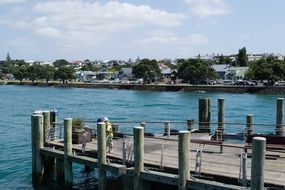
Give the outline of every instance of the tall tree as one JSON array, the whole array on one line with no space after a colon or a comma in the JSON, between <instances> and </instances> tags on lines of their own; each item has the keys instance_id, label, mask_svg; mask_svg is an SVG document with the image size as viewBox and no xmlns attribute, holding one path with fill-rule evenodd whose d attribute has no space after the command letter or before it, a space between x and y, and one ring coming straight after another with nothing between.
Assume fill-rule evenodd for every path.
<instances>
[{"instance_id":1,"label":"tall tree","mask_svg":"<svg viewBox=\"0 0 285 190\"><path fill-rule=\"evenodd\" d=\"M217 75L215 71L212 67L210 62L204 60L198 59L191 59L183 60L185 59L180 59L179 61L178 59L179 67L178 72L178 76L182 79L186 80L193 84L198 84L200 81L208 79L214 79L218 76Z\"/></svg>"},{"instance_id":2,"label":"tall tree","mask_svg":"<svg viewBox=\"0 0 285 190\"><path fill-rule=\"evenodd\" d=\"M57 61L53 62L54 67L58 68L64 66L66 66L70 63L64 59L58 59L60 60L55 60Z\"/></svg>"},{"instance_id":3,"label":"tall tree","mask_svg":"<svg viewBox=\"0 0 285 190\"><path fill-rule=\"evenodd\" d=\"M28 77L28 69L27 65L22 65L17 67L16 68L14 73L13 73L15 78L18 80L20 80L20 82L24 81L22 80Z\"/></svg>"},{"instance_id":4,"label":"tall tree","mask_svg":"<svg viewBox=\"0 0 285 190\"><path fill-rule=\"evenodd\" d=\"M9 52L8 52L6 56L6 62L9 62L7 63L11 62L11 58Z\"/></svg>"},{"instance_id":5,"label":"tall tree","mask_svg":"<svg viewBox=\"0 0 285 190\"><path fill-rule=\"evenodd\" d=\"M160 78L161 73L160 69L156 60L155 60L144 59L140 61L140 63L134 66L133 69L134 76L137 78L142 78L144 79L144 83L149 83L156 80L159 76Z\"/></svg>"},{"instance_id":6,"label":"tall tree","mask_svg":"<svg viewBox=\"0 0 285 190\"><path fill-rule=\"evenodd\" d=\"M73 75L75 71L74 72L74 68L70 67L62 66L61 67L60 66L56 72L56 75L57 79L61 80L64 83L68 81L69 80L73 79L74 77Z\"/></svg>"},{"instance_id":7,"label":"tall tree","mask_svg":"<svg viewBox=\"0 0 285 190\"><path fill-rule=\"evenodd\" d=\"M39 65L33 65L29 67L28 68L28 77L33 83L36 79L37 80L45 78L43 77L44 69L43 71L43 66Z\"/></svg>"},{"instance_id":8,"label":"tall tree","mask_svg":"<svg viewBox=\"0 0 285 190\"><path fill-rule=\"evenodd\" d=\"M48 66L44 66L43 69L44 73L43 71L43 79L47 80L46 81L47 84L50 80L54 80L56 71L54 67L49 65Z\"/></svg>"},{"instance_id":9,"label":"tall tree","mask_svg":"<svg viewBox=\"0 0 285 190\"><path fill-rule=\"evenodd\" d=\"M237 56L237 65L235 66L242 66L240 67L246 66L248 65L248 61L247 52L245 47L244 46L241 50L240 48Z\"/></svg>"}]
</instances>

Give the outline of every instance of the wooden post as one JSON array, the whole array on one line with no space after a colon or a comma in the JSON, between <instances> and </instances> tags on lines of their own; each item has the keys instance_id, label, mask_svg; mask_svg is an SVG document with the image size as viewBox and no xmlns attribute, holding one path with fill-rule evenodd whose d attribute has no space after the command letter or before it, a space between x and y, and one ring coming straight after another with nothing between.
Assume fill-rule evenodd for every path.
<instances>
[{"instance_id":1,"label":"wooden post","mask_svg":"<svg viewBox=\"0 0 285 190\"><path fill-rule=\"evenodd\" d=\"M72 118L65 118L64 121L64 173L65 185L70 187L72 184L72 161L70 161L68 157L72 155Z\"/></svg>"},{"instance_id":2,"label":"wooden post","mask_svg":"<svg viewBox=\"0 0 285 190\"><path fill-rule=\"evenodd\" d=\"M44 135L44 144L48 143L49 138L50 122L50 112L48 111L43 111L43 119Z\"/></svg>"},{"instance_id":3,"label":"wooden post","mask_svg":"<svg viewBox=\"0 0 285 190\"><path fill-rule=\"evenodd\" d=\"M58 181L63 181L64 179L64 160L60 159L56 159L56 177Z\"/></svg>"},{"instance_id":4,"label":"wooden post","mask_svg":"<svg viewBox=\"0 0 285 190\"><path fill-rule=\"evenodd\" d=\"M206 119L207 123L207 126L209 130L209 134L210 133L210 129L211 115L211 98L207 98L208 109L207 112L207 121Z\"/></svg>"},{"instance_id":5,"label":"wooden post","mask_svg":"<svg viewBox=\"0 0 285 190\"><path fill-rule=\"evenodd\" d=\"M141 174L140 174L144 169L144 162L143 164L144 158L144 128L142 127L135 127L133 132L134 134L134 189L139 190L143 190L143 182L141 178Z\"/></svg>"},{"instance_id":6,"label":"wooden post","mask_svg":"<svg viewBox=\"0 0 285 190\"><path fill-rule=\"evenodd\" d=\"M191 119L187 120L187 130L190 131L194 128L194 119Z\"/></svg>"},{"instance_id":7,"label":"wooden post","mask_svg":"<svg viewBox=\"0 0 285 190\"><path fill-rule=\"evenodd\" d=\"M97 141L98 148L97 146L98 154L98 189L101 190L105 190L106 186L106 172L104 168L104 166L106 163L106 126L104 122L101 122L97 123Z\"/></svg>"},{"instance_id":8,"label":"wooden post","mask_svg":"<svg viewBox=\"0 0 285 190\"><path fill-rule=\"evenodd\" d=\"M253 115L251 114L247 114L246 118L247 132L246 134L248 135L246 136L251 135L253 134Z\"/></svg>"},{"instance_id":9,"label":"wooden post","mask_svg":"<svg viewBox=\"0 0 285 190\"><path fill-rule=\"evenodd\" d=\"M56 124L55 124L57 121L57 111L54 109L50 111L50 121L51 125L50 132L50 140L54 140L55 128Z\"/></svg>"},{"instance_id":10,"label":"wooden post","mask_svg":"<svg viewBox=\"0 0 285 190\"><path fill-rule=\"evenodd\" d=\"M164 126L165 126L164 130L164 134L167 135L167 138L170 138L170 121L166 121Z\"/></svg>"},{"instance_id":11,"label":"wooden post","mask_svg":"<svg viewBox=\"0 0 285 190\"><path fill-rule=\"evenodd\" d=\"M144 128L146 127L146 123L145 122L141 122L140 126Z\"/></svg>"},{"instance_id":12,"label":"wooden post","mask_svg":"<svg viewBox=\"0 0 285 190\"><path fill-rule=\"evenodd\" d=\"M39 114L35 114L31 116L31 134L32 140L31 138L32 144L32 180L34 185L40 184L42 179L43 173L43 160L41 155L40 154L40 149L43 148L43 116Z\"/></svg>"},{"instance_id":13,"label":"wooden post","mask_svg":"<svg viewBox=\"0 0 285 190\"><path fill-rule=\"evenodd\" d=\"M254 137L253 140L252 154L251 169L251 190L263 190L264 188L264 166L265 162L266 142L266 138L262 137Z\"/></svg>"},{"instance_id":14,"label":"wooden post","mask_svg":"<svg viewBox=\"0 0 285 190\"><path fill-rule=\"evenodd\" d=\"M277 101L277 106L276 121L276 135L284 136L285 135L284 132L283 122L284 110L284 98L278 98Z\"/></svg>"},{"instance_id":15,"label":"wooden post","mask_svg":"<svg viewBox=\"0 0 285 190\"><path fill-rule=\"evenodd\" d=\"M207 98L201 98L203 99L199 99L199 129L202 133L203 132L209 133L210 131L208 124L209 120L208 113L209 115L209 102Z\"/></svg>"},{"instance_id":16,"label":"wooden post","mask_svg":"<svg viewBox=\"0 0 285 190\"><path fill-rule=\"evenodd\" d=\"M218 130L221 131L222 135L224 132L224 98L219 98L218 101Z\"/></svg>"},{"instance_id":17,"label":"wooden post","mask_svg":"<svg viewBox=\"0 0 285 190\"><path fill-rule=\"evenodd\" d=\"M178 148L178 167L179 171L178 172L179 182L178 187L179 185L179 190L186 190L187 188L187 180L191 179L190 178L190 163L189 165L190 157L190 132L188 131L179 131Z\"/></svg>"}]
</instances>

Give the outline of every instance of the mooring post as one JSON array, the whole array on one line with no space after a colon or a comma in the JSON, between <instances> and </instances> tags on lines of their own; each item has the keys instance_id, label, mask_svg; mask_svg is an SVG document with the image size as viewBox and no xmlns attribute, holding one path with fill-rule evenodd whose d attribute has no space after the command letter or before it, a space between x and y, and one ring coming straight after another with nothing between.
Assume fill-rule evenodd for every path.
<instances>
[{"instance_id":1,"label":"mooring post","mask_svg":"<svg viewBox=\"0 0 285 190\"><path fill-rule=\"evenodd\" d=\"M206 122L207 120L207 126L210 134L210 130L211 116L211 98L207 98L208 109L207 112L207 118Z\"/></svg>"},{"instance_id":2,"label":"mooring post","mask_svg":"<svg viewBox=\"0 0 285 190\"><path fill-rule=\"evenodd\" d=\"M252 152L251 171L251 190L264 190L264 166L265 162L266 142L266 138L262 137L254 137L253 139L252 148Z\"/></svg>"},{"instance_id":3,"label":"mooring post","mask_svg":"<svg viewBox=\"0 0 285 190\"><path fill-rule=\"evenodd\" d=\"M123 158L122 162L123 160L123 165L126 165L126 141L125 136L122 143L122 160Z\"/></svg>"},{"instance_id":4,"label":"mooring post","mask_svg":"<svg viewBox=\"0 0 285 190\"><path fill-rule=\"evenodd\" d=\"M107 162L106 161L106 127L104 122L100 122L98 123L97 124L97 140L98 148L97 146L98 154L98 189L101 190L105 190L106 184L106 172L104 168L104 166Z\"/></svg>"},{"instance_id":5,"label":"mooring post","mask_svg":"<svg viewBox=\"0 0 285 190\"><path fill-rule=\"evenodd\" d=\"M54 109L50 111L50 122L51 126L50 131L50 140L54 140L55 132L55 128L56 124L55 124L57 121L57 110ZM61 134L60 137L61 139ZM60 131L61 133L61 130Z\"/></svg>"},{"instance_id":6,"label":"mooring post","mask_svg":"<svg viewBox=\"0 0 285 190\"><path fill-rule=\"evenodd\" d=\"M179 178L179 182L178 187L179 185L179 190L186 190L187 188L187 180L190 179L190 163L189 165L190 157L190 132L188 131L179 131L178 148L178 166L179 172L178 170Z\"/></svg>"},{"instance_id":7,"label":"mooring post","mask_svg":"<svg viewBox=\"0 0 285 190\"><path fill-rule=\"evenodd\" d=\"M50 112L48 111L43 111L43 119L44 135L44 144L48 143L49 139L50 122Z\"/></svg>"},{"instance_id":8,"label":"mooring post","mask_svg":"<svg viewBox=\"0 0 285 190\"><path fill-rule=\"evenodd\" d=\"M276 121L276 135L284 136L285 135L284 132L283 122L284 110L284 98L278 98L277 101L277 106Z\"/></svg>"},{"instance_id":9,"label":"mooring post","mask_svg":"<svg viewBox=\"0 0 285 190\"><path fill-rule=\"evenodd\" d=\"M247 128L246 126L246 132L247 136L254 134L253 133L253 114L247 114L246 119L246 124Z\"/></svg>"},{"instance_id":10,"label":"mooring post","mask_svg":"<svg viewBox=\"0 0 285 190\"><path fill-rule=\"evenodd\" d=\"M40 149L44 147L43 140L43 116L40 114L33 114L31 117L31 134L32 140L31 138L32 144L32 181L34 185L40 184L43 176L43 168L44 170L43 163L43 159L41 155L40 154Z\"/></svg>"},{"instance_id":11,"label":"mooring post","mask_svg":"<svg viewBox=\"0 0 285 190\"><path fill-rule=\"evenodd\" d=\"M199 129L202 133L203 132L209 133L210 132L209 123L208 124L209 120L209 116L208 118L209 112L209 107L208 109L210 102L209 104L208 98L201 98L203 99L199 99Z\"/></svg>"},{"instance_id":12,"label":"mooring post","mask_svg":"<svg viewBox=\"0 0 285 190\"><path fill-rule=\"evenodd\" d=\"M143 182L141 178L141 171L145 170L144 169L144 128L142 127L134 127L133 131L134 135L134 189L139 190L143 190Z\"/></svg>"},{"instance_id":13,"label":"mooring post","mask_svg":"<svg viewBox=\"0 0 285 190\"><path fill-rule=\"evenodd\" d=\"M190 131L194 128L194 119L191 119L187 120L187 130Z\"/></svg>"},{"instance_id":14,"label":"mooring post","mask_svg":"<svg viewBox=\"0 0 285 190\"><path fill-rule=\"evenodd\" d=\"M72 176L73 178L72 169L72 161L70 161L68 157L71 156L72 156L72 118L65 118L64 121L64 175L65 185L70 187L72 184Z\"/></svg>"},{"instance_id":15,"label":"mooring post","mask_svg":"<svg viewBox=\"0 0 285 190\"><path fill-rule=\"evenodd\" d=\"M221 131L222 135L224 132L224 98L219 98L218 101L218 130Z\"/></svg>"},{"instance_id":16,"label":"mooring post","mask_svg":"<svg viewBox=\"0 0 285 190\"><path fill-rule=\"evenodd\" d=\"M167 136L167 138L170 138L170 121L166 121L164 125L164 134L168 135Z\"/></svg>"}]
</instances>

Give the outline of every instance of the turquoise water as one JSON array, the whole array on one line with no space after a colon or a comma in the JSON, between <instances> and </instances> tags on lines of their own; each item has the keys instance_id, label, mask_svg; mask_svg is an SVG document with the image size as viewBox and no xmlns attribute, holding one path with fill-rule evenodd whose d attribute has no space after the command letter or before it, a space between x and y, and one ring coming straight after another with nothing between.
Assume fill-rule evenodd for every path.
<instances>
[{"instance_id":1,"label":"turquoise water","mask_svg":"<svg viewBox=\"0 0 285 190\"><path fill-rule=\"evenodd\" d=\"M230 122L245 123L246 114L250 113L254 115L254 122L259 123L274 124L276 115L275 110L276 98L285 96L275 95L263 95L249 94L205 93L173 92L161 92L139 91L96 89L62 88L43 87L19 86L0 85L0 97L1 101L0 112L0 136L0 189L32 189L31 176L30 114L36 109L47 110L57 108L60 120L66 117L81 117L94 120L102 116L108 116L111 120L122 121L184 121L190 118L197 120L198 116L198 98L211 97L212 101L212 120L217 122L217 98L225 98L225 117L226 122ZM96 183L96 172L87 174L83 172L81 167L76 165L74 175L74 188L81 189L89 188ZM255 126L254 130L260 132L273 133L274 126ZM226 130L230 133L244 129L240 126L230 125L226 125ZM153 133L162 130L163 124L156 124L161 125L161 129L155 128L149 128ZM58 186L49 184L44 187L48 189ZM177 128L184 128L184 124L179 124ZM138 125L136 124L121 124L125 126Z\"/></svg>"}]
</instances>

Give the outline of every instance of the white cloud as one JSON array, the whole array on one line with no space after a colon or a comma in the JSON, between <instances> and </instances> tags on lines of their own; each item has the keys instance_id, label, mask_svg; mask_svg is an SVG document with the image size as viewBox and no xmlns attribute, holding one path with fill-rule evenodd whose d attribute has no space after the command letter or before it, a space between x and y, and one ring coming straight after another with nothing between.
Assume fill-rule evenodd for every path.
<instances>
[{"instance_id":1,"label":"white cloud","mask_svg":"<svg viewBox=\"0 0 285 190\"><path fill-rule=\"evenodd\" d=\"M118 32L127 31L134 28L145 27L153 27L158 28L182 26L182 21L186 18L185 15L178 13L171 13L158 9L154 9L149 6L143 5L138 6L131 4L112 1L106 3L77 1L51 1L49 2L37 3L33 9L39 16L32 21L33 27L36 33L44 36L56 38L62 40L67 43L64 45L75 46L79 46L83 44L88 45L92 45L97 44L101 41Z\"/></svg>"},{"instance_id":2,"label":"white cloud","mask_svg":"<svg viewBox=\"0 0 285 190\"><path fill-rule=\"evenodd\" d=\"M180 40L171 32L165 31L155 31L150 33L144 38L140 39L135 42L136 43L143 46L156 46L167 45L175 43L176 43Z\"/></svg>"},{"instance_id":3,"label":"white cloud","mask_svg":"<svg viewBox=\"0 0 285 190\"><path fill-rule=\"evenodd\" d=\"M190 35L184 40L189 41L187 42L193 46L199 46L205 44L209 43L208 42L208 41L207 37L201 34L192 34Z\"/></svg>"},{"instance_id":4,"label":"white cloud","mask_svg":"<svg viewBox=\"0 0 285 190\"><path fill-rule=\"evenodd\" d=\"M21 3L27 1L25 0L0 0L0 5L10 4Z\"/></svg>"},{"instance_id":5,"label":"white cloud","mask_svg":"<svg viewBox=\"0 0 285 190\"><path fill-rule=\"evenodd\" d=\"M4 42L4 44L8 47L12 49L19 49L17 50L25 53L29 53L33 52L34 53L39 51L38 49L38 45L32 40L24 37L22 38L18 38Z\"/></svg>"},{"instance_id":6,"label":"white cloud","mask_svg":"<svg viewBox=\"0 0 285 190\"><path fill-rule=\"evenodd\" d=\"M194 14L202 18L208 17L211 16L224 15L229 13L230 11L231 13L230 7L226 4L224 0L183 0L189 5L192 12Z\"/></svg>"},{"instance_id":7,"label":"white cloud","mask_svg":"<svg viewBox=\"0 0 285 190\"><path fill-rule=\"evenodd\" d=\"M173 47L177 49L186 49L192 47L197 47L208 43L208 41L207 37L202 34L191 34L185 37L179 37L174 34L174 33L167 31L156 31L149 33L146 37L135 41L135 44L148 48L151 47L158 47L169 46Z\"/></svg>"}]
</instances>

